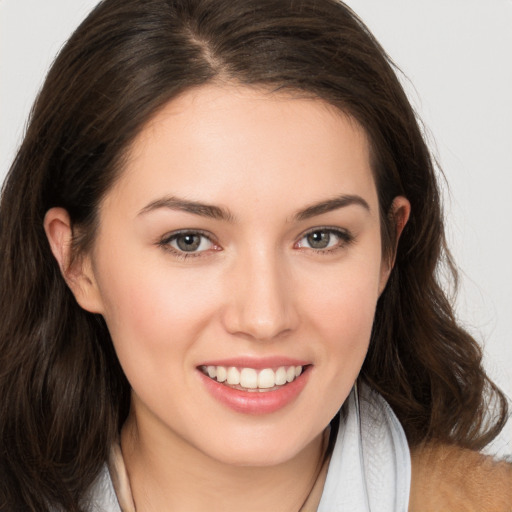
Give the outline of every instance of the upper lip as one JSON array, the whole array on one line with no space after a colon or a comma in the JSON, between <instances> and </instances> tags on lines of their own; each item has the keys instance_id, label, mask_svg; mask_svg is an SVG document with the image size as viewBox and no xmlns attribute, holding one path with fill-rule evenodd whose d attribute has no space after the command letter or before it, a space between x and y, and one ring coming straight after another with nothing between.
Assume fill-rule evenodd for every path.
<instances>
[{"instance_id":1,"label":"upper lip","mask_svg":"<svg viewBox=\"0 0 512 512\"><path fill-rule=\"evenodd\" d=\"M263 357L243 356L224 359L207 360L198 366L221 366L228 367L251 368L255 369L276 368L283 366L304 366L311 364L304 360L283 356L271 356Z\"/></svg>"}]
</instances>

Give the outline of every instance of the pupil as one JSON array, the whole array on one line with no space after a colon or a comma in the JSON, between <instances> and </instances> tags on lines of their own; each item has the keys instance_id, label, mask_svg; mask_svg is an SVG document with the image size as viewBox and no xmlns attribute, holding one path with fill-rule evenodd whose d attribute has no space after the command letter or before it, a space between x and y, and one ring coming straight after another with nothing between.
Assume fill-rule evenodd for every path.
<instances>
[{"instance_id":1,"label":"pupil","mask_svg":"<svg viewBox=\"0 0 512 512\"><path fill-rule=\"evenodd\" d=\"M325 248L328 246L330 239L330 235L324 231L317 231L319 232L314 232L308 235L307 238L309 245L313 248L318 249Z\"/></svg>"},{"instance_id":2,"label":"pupil","mask_svg":"<svg viewBox=\"0 0 512 512\"><path fill-rule=\"evenodd\" d=\"M177 244L180 249L184 251L190 252L195 250L199 247L200 243L200 236L191 234L189 235L183 235L177 239Z\"/></svg>"}]
</instances>

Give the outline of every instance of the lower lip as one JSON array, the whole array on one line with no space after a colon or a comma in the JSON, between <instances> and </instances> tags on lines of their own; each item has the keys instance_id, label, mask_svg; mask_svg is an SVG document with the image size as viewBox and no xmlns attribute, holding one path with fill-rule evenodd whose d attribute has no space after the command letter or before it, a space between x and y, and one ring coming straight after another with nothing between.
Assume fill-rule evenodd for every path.
<instances>
[{"instance_id":1,"label":"lower lip","mask_svg":"<svg viewBox=\"0 0 512 512\"><path fill-rule=\"evenodd\" d=\"M310 369L310 365L303 370L303 373L292 382L287 384L276 390L270 391L256 391L252 392L235 389L220 383L208 377L199 370L198 371L207 389L214 398L231 409L240 413L257 415L268 414L275 412L285 407L293 402L301 392L305 386L309 377Z\"/></svg>"}]
</instances>

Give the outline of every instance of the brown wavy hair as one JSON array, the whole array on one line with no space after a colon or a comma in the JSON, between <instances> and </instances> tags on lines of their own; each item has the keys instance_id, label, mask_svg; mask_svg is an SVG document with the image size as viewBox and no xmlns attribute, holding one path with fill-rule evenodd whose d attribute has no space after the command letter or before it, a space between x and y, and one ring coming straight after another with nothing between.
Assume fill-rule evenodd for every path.
<instances>
[{"instance_id":1,"label":"brown wavy hair","mask_svg":"<svg viewBox=\"0 0 512 512\"><path fill-rule=\"evenodd\" d=\"M384 254L397 260L387 286L378 303L370 347L360 377L385 397L402 423L411 447L426 440L439 440L479 450L497 435L507 419L507 401L483 371L481 350L475 340L456 323L450 301L439 285L438 274L443 268L455 273L445 242L436 169L412 109L395 74L392 63L368 29L343 3L333 0L102 0L67 42L52 67L33 108L26 135L3 186L0 215L0 510L83 510L85 492L96 477L128 413L130 387L120 367L104 319L81 309L63 280L44 233L43 220L47 210L58 205L68 210L77 237L74 241L74 254L89 250L94 241L98 205L121 171L130 144L145 124L167 102L185 90L214 81L227 81L274 90L288 90L321 98L356 119L364 127L371 143L372 166L379 196ZM388 214L394 196L407 196L413 211L395 252L393 219Z\"/></svg>"}]
</instances>

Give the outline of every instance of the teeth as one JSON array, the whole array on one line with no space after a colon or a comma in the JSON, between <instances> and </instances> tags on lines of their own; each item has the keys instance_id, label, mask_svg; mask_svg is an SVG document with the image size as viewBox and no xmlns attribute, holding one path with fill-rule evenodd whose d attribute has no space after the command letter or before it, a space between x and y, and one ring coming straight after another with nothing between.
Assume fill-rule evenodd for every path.
<instances>
[{"instance_id":1,"label":"teeth","mask_svg":"<svg viewBox=\"0 0 512 512\"><path fill-rule=\"evenodd\" d=\"M225 367L221 366L215 368L218 370L216 372L216 378L218 382L225 382L227 379L227 371Z\"/></svg>"},{"instance_id":2,"label":"teeth","mask_svg":"<svg viewBox=\"0 0 512 512\"><path fill-rule=\"evenodd\" d=\"M245 388L252 389L256 389L258 386L258 375L255 369L249 368L243 368L240 373L240 385Z\"/></svg>"},{"instance_id":3,"label":"teeth","mask_svg":"<svg viewBox=\"0 0 512 512\"><path fill-rule=\"evenodd\" d=\"M236 385L240 384L240 373L237 368L233 367L229 367L227 371L227 383L231 385Z\"/></svg>"},{"instance_id":4,"label":"teeth","mask_svg":"<svg viewBox=\"0 0 512 512\"><path fill-rule=\"evenodd\" d=\"M221 383L225 382L229 385L253 390L260 389L271 389L277 386L282 386L293 381L300 376L303 370L303 366L292 366L286 367L282 366L276 369L268 368L263 369L258 372L255 368L244 368L217 366L210 366L202 367L202 371L211 378Z\"/></svg>"},{"instance_id":5,"label":"teeth","mask_svg":"<svg viewBox=\"0 0 512 512\"><path fill-rule=\"evenodd\" d=\"M274 387L276 383L276 375L272 369L265 369L261 370L258 376L258 388L266 389Z\"/></svg>"},{"instance_id":6,"label":"teeth","mask_svg":"<svg viewBox=\"0 0 512 512\"><path fill-rule=\"evenodd\" d=\"M286 377L287 373L285 367L279 367L275 374L275 384L278 385L283 385L287 382Z\"/></svg>"}]
</instances>

